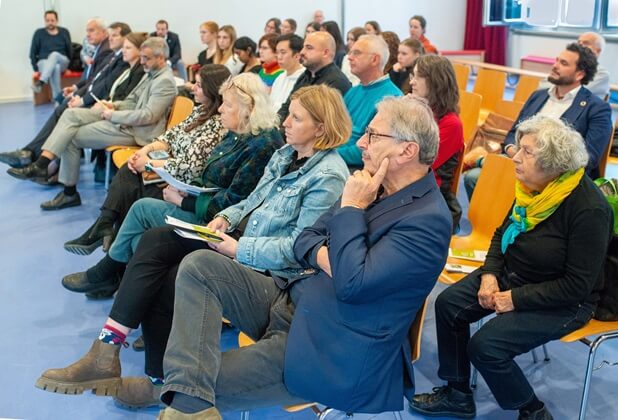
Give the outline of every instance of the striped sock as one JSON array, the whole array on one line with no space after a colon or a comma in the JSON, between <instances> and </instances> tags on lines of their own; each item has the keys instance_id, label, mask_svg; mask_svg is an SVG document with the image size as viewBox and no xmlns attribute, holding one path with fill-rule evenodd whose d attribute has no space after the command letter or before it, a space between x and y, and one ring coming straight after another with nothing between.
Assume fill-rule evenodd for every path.
<instances>
[{"instance_id":1,"label":"striped sock","mask_svg":"<svg viewBox=\"0 0 618 420\"><path fill-rule=\"evenodd\" d=\"M108 344L123 345L126 339L126 335L121 332L115 328L107 324L105 324L101 331L99 336L99 340L103 342Z\"/></svg>"}]
</instances>

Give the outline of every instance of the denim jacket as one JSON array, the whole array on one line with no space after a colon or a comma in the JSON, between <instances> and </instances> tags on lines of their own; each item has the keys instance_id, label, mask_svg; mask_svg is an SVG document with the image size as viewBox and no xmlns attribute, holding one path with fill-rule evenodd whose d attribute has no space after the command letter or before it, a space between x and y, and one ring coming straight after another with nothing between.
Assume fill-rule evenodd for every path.
<instances>
[{"instance_id":1,"label":"denim jacket","mask_svg":"<svg viewBox=\"0 0 618 420\"><path fill-rule=\"evenodd\" d=\"M251 214L243 235L239 240L236 256L237 261L257 270L268 270L271 274L285 278L297 277L303 270L294 256L293 244L304 227L311 226L340 196L349 173L345 163L336 150L317 151L299 170L286 174L287 169L292 161L294 150L291 146L286 145L274 153L254 191L244 200L224 210L218 214L227 217L231 223L230 230L234 229L246 215Z\"/></svg>"}]
</instances>

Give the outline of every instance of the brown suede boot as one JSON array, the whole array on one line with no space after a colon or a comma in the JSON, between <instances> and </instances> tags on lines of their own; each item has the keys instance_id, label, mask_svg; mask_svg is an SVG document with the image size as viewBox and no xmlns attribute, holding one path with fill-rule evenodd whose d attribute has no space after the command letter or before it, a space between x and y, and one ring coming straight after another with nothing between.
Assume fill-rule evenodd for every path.
<instances>
[{"instance_id":1,"label":"brown suede boot","mask_svg":"<svg viewBox=\"0 0 618 420\"><path fill-rule=\"evenodd\" d=\"M59 369L50 369L44 372L35 384L36 387L49 392L68 394L80 394L89 389L98 396L115 396L121 384L121 369L119 357L120 345L107 344L95 339L91 348L87 354L79 360L65 368Z\"/></svg>"},{"instance_id":2,"label":"brown suede boot","mask_svg":"<svg viewBox=\"0 0 618 420\"><path fill-rule=\"evenodd\" d=\"M148 377L123 377L118 393L113 398L118 405L131 409L139 409L163 404L160 400L161 386L155 386Z\"/></svg>"},{"instance_id":3,"label":"brown suede boot","mask_svg":"<svg viewBox=\"0 0 618 420\"><path fill-rule=\"evenodd\" d=\"M223 420L218 410L214 407L209 408L193 414L187 414L177 410L171 407L167 407L166 409L161 411L157 419L158 420Z\"/></svg>"}]
</instances>

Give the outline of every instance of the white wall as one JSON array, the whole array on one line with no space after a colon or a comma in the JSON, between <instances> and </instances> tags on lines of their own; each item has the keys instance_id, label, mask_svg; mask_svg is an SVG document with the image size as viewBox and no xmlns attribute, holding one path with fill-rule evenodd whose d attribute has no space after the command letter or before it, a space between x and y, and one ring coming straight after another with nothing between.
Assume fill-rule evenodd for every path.
<instances>
[{"instance_id":1,"label":"white wall","mask_svg":"<svg viewBox=\"0 0 618 420\"><path fill-rule=\"evenodd\" d=\"M170 23L170 29L180 35L183 59L187 63L194 62L198 54L203 48L199 42L198 25L206 20L213 20L221 24L233 24L240 36L247 35L257 40L262 33L266 20L273 16L294 18L298 21L300 33L304 32L304 26L312 19L313 11L319 8L325 12L326 19L341 22L341 3L345 1L348 27L361 25L368 20L378 20L385 29L394 30L403 38L407 37L407 21L412 14L423 14L428 20L428 37L442 50L462 48L465 19L465 0L315 0L311 1L291 0L264 0L257 2L241 0L72 0L0 0L0 95L0 102L31 99L30 80L32 71L28 57L30 42L34 30L43 24L43 11L53 5L60 14L60 24L68 28L75 43L83 40L85 23L89 17L102 16L109 24L113 21L125 21L136 31L153 31L157 19L164 18Z\"/></svg>"},{"instance_id":2,"label":"white wall","mask_svg":"<svg viewBox=\"0 0 618 420\"><path fill-rule=\"evenodd\" d=\"M410 17L417 14L425 17L428 22L426 36L440 50L454 50L463 48L463 40L465 25L466 1L462 0L345 0L345 19L344 26L346 31L355 26L363 26L364 22L371 20L377 21L383 30L390 30L396 32L402 40L409 37L408 22Z\"/></svg>"},{"instance_id":3,"label":"white wall","mask_svg":"<svg viewBox=\"0 0 618 420\"><path fill-rule=\"evenodd\" d=\"M527 55L534 55L554 58L570 42L576 41L577 36L575 35L571 38L559 38L522 34L517 34L510 32L508 37L507 58L507 65L520 68L520 58ZM618 43L612 42L607 42L605 50L602 54L599 61L610 73L610 81L614 83L618 82L618 62L615 57L618 57Z\"/></svg>"}]
</instances>

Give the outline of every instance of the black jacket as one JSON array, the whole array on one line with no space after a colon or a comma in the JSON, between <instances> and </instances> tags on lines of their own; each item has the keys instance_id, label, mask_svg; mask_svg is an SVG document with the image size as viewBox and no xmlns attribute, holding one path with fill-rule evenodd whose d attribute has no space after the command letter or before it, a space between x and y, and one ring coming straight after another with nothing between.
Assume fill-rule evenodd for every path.
<instances>
[{"instance_id":1,"label":"black jacket","mask_svg":"<svg viewBox=\"0 0 618 420\"><path fill-rule=\"evenodd\" d=\"M179 36L175 33L168 31L166 39L169 49L169 56L168 60L174 65L181 59L181 47L179 39ZM152 32L149 36L157 36L156 32Z\"/></svg>"},{"instance_id":2,"label":"black jacket","mask_svg":"<svg viewBox=\"0 0 618 420\"><path fill-rule=\"evenodd\" d=\"M99 46L93 61L91 65L91 69L88 73L88 78L80 80L76 85L78 90L93 81L92 80L105 66L111 60L113 51L110 49L107 37ZM88 71L87 69L84 71Z\"/></svg>"},{"instance_id":3,"label":"black jacket","mask_svg":"<svg viewBox=\"0 0 618 420\"><path fill-rule=\"evenodd\" d=\"M125 70L129 68L129 64L123 60L122 53L109 55L111 58L103 69L93 76L91 83L87 84L78 90L76 94L82 98L84 107L90 107L95 103L95 99L89 94L92 93L100 99L108 99L110 90L115 81Z\"/></svg>"}]
</instances>

